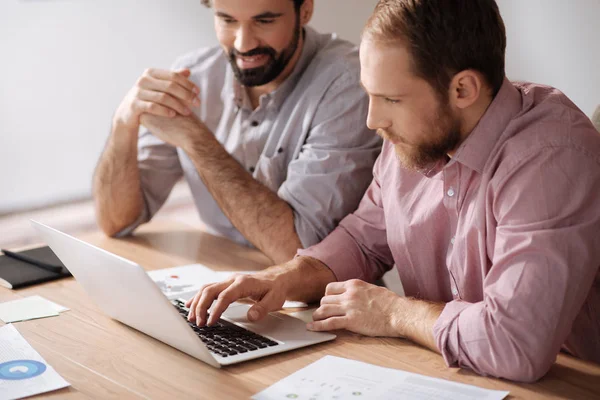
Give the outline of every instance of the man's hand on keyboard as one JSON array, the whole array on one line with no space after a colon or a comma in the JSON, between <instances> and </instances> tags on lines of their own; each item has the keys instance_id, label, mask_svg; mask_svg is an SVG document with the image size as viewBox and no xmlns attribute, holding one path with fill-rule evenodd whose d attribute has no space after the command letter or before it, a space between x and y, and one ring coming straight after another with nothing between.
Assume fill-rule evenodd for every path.
<instances>
[{"instance_id":1,"label":"man's hand on keyboard","mask_svg":"<svg viewBox=\"0 0 600 400\"><path fill-rule=\"evenodd\" d=\"M283 276L267 271L251 275L242 274L233 276L227 280L203 286L197 294L185 304L189 309L188 321L195 322L197 326L212 325L218 321L222 314L231 303L243 298L250 298L256 302L248 311L248 321L256 321L262 319L270 312L281 309L286 299L287 289ZM215 301L216 302L207 321L208 310Z\"/></svg>"}]
</instances>

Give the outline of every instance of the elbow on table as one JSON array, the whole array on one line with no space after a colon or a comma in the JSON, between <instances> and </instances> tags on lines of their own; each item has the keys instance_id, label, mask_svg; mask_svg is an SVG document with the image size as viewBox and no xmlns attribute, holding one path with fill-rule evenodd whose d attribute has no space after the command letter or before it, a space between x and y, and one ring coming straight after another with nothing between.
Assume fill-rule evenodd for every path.
<instances>
[{"instance_id":1,"label":"elbow on table","mask_svg":"<svg viewBox=\"0 0 600 400\"><path fill-rule=\"evenodd\" d=\"M497 354L491 358L497 362L488 362L478 366L476 364L476 370L481 374L523 383L532 383L537 381L545 375L550 369L556 359L540 349L530 349L526 350L518 349L513 349L512 356L507 356L510 351L504 351L503 354Z\"/></svg>"},{"instance_id":2,"label":"elbow on table","mask_svg":"<svg viewBox=\"0 0 600 400\"><path fill-rule=\"evenodd\" d=\"M523 383L532 383L537 381L543 377L549 370L552 364L537 364L529 362L529 360L517 360L515 365L509 365L497 371L494 375L500 378Z\"/></svg>"},{"instance_id":3,"label":"elbow on table","mask_svg":"<svg viewBox=\"0 0 600 400\"><path fill-rule=\"evenodd\" d=\"M100 218L98 215L96 219L99 227L104 234L109 237L114 238L118 236L128 225L126 224L119 224L104 218Z\"/></svg>"},{"instance_id":4,"label":"elbow on table","mask_svg":"<svg viewBox=\"0 0 600 400\"><path fill-rule=\"evenodd\" d=\"M121 229L115 225L111 224L102 223L101 221L98 221L98 224L102 232L107 236L113 238L117 236Z\"/></svg>"}]
</instances>

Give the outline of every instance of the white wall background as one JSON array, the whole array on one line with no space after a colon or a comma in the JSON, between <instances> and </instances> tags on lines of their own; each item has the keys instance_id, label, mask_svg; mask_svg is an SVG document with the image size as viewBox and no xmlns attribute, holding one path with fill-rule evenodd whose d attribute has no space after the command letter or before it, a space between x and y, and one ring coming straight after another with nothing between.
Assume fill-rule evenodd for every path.
<instances>
[{"instance_id":1,"label":"white wall background","mask_svg":"<svg viewBox=\"0 0 600 400\"><path fill-rule=\"evenodd\" d=\"M167 67L179 55L196 47L215 44L211 12L200 5L200 0L0 0L0 213L89 197L93 170L107 136L113 111L145 67ZM507 26L509 40L507 70L510 78L539 81L562 88L589 116L600 98L600 0L498 0ZM344 38L357 42L362 27L377 1L373 0L317 0L313 26L322 31L336 31Z\"/></svg>"},{"instance_id":2,"label":"white wall background","mask_svg":"<svg viewBox=\"0 0 600 400\"><path fill-rule=\"evenodd\" d=\"M600 102L600 0L497 0L507 29L507 76L513 80L527 80L546 84L559 88L577 104L590 118Z\"/></svg>"},{"instance_id":3,"label":"white wall background","mask_svg":"<svg viewBox=\"0 0 600 400\"><path fill-rule=\"evenodd\" d=\"M177 56L198 47L216 44L211 11L202 6L199 0L0 0L0 213L46 205L90 196L92 173L109 131L111 116L121 99L146 67L168 67ZM357 42L362 26L376 4L376 0L316 0L316 13L313 24L318 30L338 32L342 37Z\"/></svg>"}]
</instances>

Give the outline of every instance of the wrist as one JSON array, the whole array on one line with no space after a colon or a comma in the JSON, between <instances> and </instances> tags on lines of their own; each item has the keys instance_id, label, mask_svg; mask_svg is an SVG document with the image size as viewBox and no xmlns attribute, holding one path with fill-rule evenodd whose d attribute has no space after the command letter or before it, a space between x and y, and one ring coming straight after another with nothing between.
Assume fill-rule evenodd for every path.
<instances>
[{"instance_id":1,"label":"wrist","mask_svg":"<svg viewBox=\"0 0 600 400\"><path fill-rule=\"evenodd\" d=\"M139 130L139 125L132 126L127 124L120 119L116 118L113 118L112 129L112 140L116 147L120 148L123 146L132 145L137 147L137 143Z\"/></svg>"},{"instance_id":2,"label":"wrist","mask_svg":"<svg viewBox=\"0 0 600 400\"><path fill-rule=\"evenodd\" d=\"M297 267L293 261L295 260L291 260L286 263L279 265L273 266L258 273L266 278L271 280L279 287L289 296L289 292L293 289L294 285L298 285Z\"/></svg>"},{"instance_id":3,"label":"wrist","mask_svg":"<svg viewBox=\"0 0 600 400\"><path fill-rule=\"evenodd\" d=\"M408 317L412 306L411 301L412 299L400 296L397 296L394 301L393 312L390 318L390 325L393 335L393 336L406 338L409 333L408 332L407 326L409 326Z\"/></svg>"},{"instance_id":4,"label":"wrist","mask_svg":"<svg viewBox=\"0 0 600 400\"><path fill-rule=\"evenodd\" d=\"M287 291L292 298L289 300L296 300L308 303L319 301L324 296L327 285L332 282L336 282L337 280L334 274L328 266L319 260L308 256L297 256L288 263L291 267L288 277L288 283L291 283L291 288Z\"/></svg>"},{"instance_id":5,"label":"wrist","mask_svg":"<svg viewBox=\"0 0 600 400\"><path fill-rule=\"evenodd\" d=\"M131 118L126 118L127 113L123 113L118 108L112 119L112 123L113 129L117 128L121 130L134 131L137 133L140 125L139 118L137 118L132 121Z\"/></svg>"},{"instance_id":6,"label":"wrist","mask_svg":"<svg viewBox=\"0 0 600 400\"><path fill-rule=\"evenodd\" d=\"M434 351L439 352L433 333L433 327L443 310L445 305L444 303L437 303L405 297L399 297L395 307L397 311L393 323L393 328L396 335L408 339L417 343Z\"/></svg>"},{"instance_id":7,"label":"wrist","mask_svg":"<svg viewBox=\"0 0 600 400\"><path fill-rule=\"evenodd\" d=\"M186 141L181 147L189 156L196 155L201 157L205 157L213 153L214 145L216 144L220 146L220 144L213 135L201 122L194 120L191 128L191 132L186 137Z\"/></svg>"}]
</instances>

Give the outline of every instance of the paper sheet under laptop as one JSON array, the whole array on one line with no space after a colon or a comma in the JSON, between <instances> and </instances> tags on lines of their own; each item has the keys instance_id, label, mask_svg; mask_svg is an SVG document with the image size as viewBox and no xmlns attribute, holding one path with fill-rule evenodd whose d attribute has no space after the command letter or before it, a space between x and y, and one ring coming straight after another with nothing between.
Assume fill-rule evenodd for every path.
<instances>
[{"instance_id":1,"label":"paper sheet under laptop","mask_svg":"<svg viewBox=\"0 0 600 400\"><path fill-rule=\"evenodd\" d=\"M201 264L193 264L178 267L149 271L148 274L166 296L171 300L179 298L186 300L194 296L203 285L210 283L218 282L226 279L236 271L215 271ZM282 308L293 308L306 307L306 303L298 302L286 301ZM236 272L239 273L252 273L256 271L249 271L247 272Z\"/></svg>"},{"instance_id":2,"label":"paper sheet under laptop","mask_svg":"<svg viewBox=\"0 0 600 400\"><path fill-rule=\"evenodd\" d=\"M331 356L326 356L283 379L251 398L257 400L294 399L354 399L369 400L374 399L381 400L385 399L394 400L402 399L439 400L502 400L510 393L506 391L494 391L425 376L394 369L385 368L357 361Z\"/></svg>"}]
</instances>

